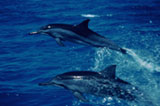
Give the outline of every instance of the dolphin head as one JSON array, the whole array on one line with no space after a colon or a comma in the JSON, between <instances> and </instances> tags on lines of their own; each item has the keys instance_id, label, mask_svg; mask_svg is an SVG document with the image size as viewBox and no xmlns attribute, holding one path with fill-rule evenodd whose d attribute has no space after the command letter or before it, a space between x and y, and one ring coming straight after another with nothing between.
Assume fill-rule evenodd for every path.
<instances>
[{"instance_id":1,"label":"dolphin head","mask_svg":"<svg viewBox=\"0 0 160 106\"><path fill-rule=\"evenodd\" d=\"M44 34L53 35L51 34L53 30L54 29L58 28L63 29L68 29L69 30L73 28L73 25L65 24L50 24L46 25L40 28L39 30L35 31L29 33L29 35L40 34Z\"/></svg>"},{"instance_id":2,"label":"dolphin head","mask_svg":"<svg viewBox=\"0 0 160 106\"><path fill-rule=\"evenodd\" d=\"M54 79L53 77L51 81L42 83L39 83L40 86L43 86L52 85L60 87L67 88L64 83L62 77L61 79L60 75L55 76Z\"/></svg>"},{"instance_id":3,"label":"dolphin head","mask_svg":"<svg viewBox=\"0 0 160 106\"><path fill-rule=\"evenodd\" d=\"M56 86L66 88L65 84L64 83L62 78L58 75L59 76L54 77L51 81L52 84Z\"/></svg>"},{"instance_id":4,"label":"dolphin head","mask_svg":"<svg viewBox=\"0 0 160 106\"><path fill-rule=\"evenodd\" d=\"M88 78L93 76L91 75L95 75L98 73L94 72L79 71L78 72L76 71L73 72L68 72L61 74L58 75L54 77L48 82L43 83L39 83L40 86L44 86L51 85L65 88L66 89L75 89L71 86L74 85L78 85L79 80L80 82Z\"/></svg>"},{"instance_id":5,"label":"dolphin head","mask_svg":"<svg viewBox=\"0 0 160 106\"><path fill-rule=\"evenodd\" d=\"M29 33L29 35L42 34L48 34L49 33L49 29L53 28L53 25L49 24L48 25L41 27L39 30L35 31Z\"/></svg>"}]
</instances>

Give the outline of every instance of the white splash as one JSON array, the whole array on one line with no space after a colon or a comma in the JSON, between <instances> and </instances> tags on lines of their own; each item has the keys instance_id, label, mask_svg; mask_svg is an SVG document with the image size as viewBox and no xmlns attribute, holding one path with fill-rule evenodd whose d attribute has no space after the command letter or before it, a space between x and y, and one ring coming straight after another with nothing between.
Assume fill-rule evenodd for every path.
<instances>
[{"instance_id":1,"label":"white splash","mask_svg":"<svg viewBox=\"0 0 160 106\"><path fill-rule=\"evenodd\" d=\"M81 14L82 17L92 18L97 17L101 17L99 15L91 14Z\"/></svg>"},{"instance_id":2,"label":"white splash","mask_svg":"<svg viewBox=\"0 0 160 106\"><path fill-rule=\"evenodd\" d=\"M128 54L130 54L136 62L140 64L140 65L153 72L154 71L160 71L160 66L157 65L151 62L144 61L144 60L140 58L141 57L137 55L133 50L125 48L128 52Z\"/></svg>"},{"instance_id":3,"label":"white splash","mask_svg":"<svg viewBox=\"0 0 160 106\"><path fill-rule=\"evenodd\" d=\"M97 71L99 71L105 66L107 65L104 63L106 56L110 56L111 54L108 49L104 48L99 48L97 49L96 49L95 53L96 51L95 56L94 60L95 58L94 62L95 60L94 65L93 68L92 66L90 70Z\"/></svg>"},{"instance_id":4,"label":"white splash","mask_svg":"<svg viewBox=\"0 0 160 106\"><path fill-rule=\"evenodd\" d=\"M105 48L99 48L101 49L97 49L96 52L95 57L95 61L94 66L90 69L96 71L102 68L104 61L105 57L108 55L110 55L110 52Z\"/></svg>"}]
</instances>

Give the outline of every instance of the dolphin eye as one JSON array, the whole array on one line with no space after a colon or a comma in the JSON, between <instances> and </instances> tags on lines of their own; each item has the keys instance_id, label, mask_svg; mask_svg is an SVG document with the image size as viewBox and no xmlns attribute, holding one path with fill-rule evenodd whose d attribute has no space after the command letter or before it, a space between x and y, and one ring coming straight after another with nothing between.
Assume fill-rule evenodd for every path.
<instances>
[{"instance_id":1,"label":"dolphin eye","mask_svg":"<svg viewBox=\"0 0 160 106\"><path fill-rule=\"evenodd\" d=\"M49 24L48 28L50 29L51 27Z\"/></svg>"}]
</instances>

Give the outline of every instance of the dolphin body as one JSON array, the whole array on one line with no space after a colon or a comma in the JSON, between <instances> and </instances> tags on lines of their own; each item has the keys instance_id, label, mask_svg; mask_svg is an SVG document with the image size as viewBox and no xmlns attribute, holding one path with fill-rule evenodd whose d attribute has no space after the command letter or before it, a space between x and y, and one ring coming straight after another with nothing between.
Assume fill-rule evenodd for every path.
<instances>
[{"instance_id":1,"label":"dolphin body","mask_svg":"<svg viewBox=\"0 0 160 106\"><path fill-rule=\"evenodd\" d=\"M112 65L99 72L87 71L76 71L64 73L56 76L51 80L47 82L43 83L39 83L40 86L45 86L49 85L58 86L69 90L73 92L73 95L83 102L88 102L88 101L83 95L83 93L90 94L98 96L106 97L107 96L116 97L124 100L133 101L136 99L136 94L138 91L137 87L136 87L125 81L115 76L115 73L116 65Z\"/></svg>"},{"instance_id":2,"label":"dolphin body","mask_svg":"<svg viewBox=\"0 0 160 106\"><path fill-rule=\"evenodd\" d=\"M88 28L88 24L90 20L89 19L85 20L78 25L62 24L49 24L43 27L39 30L34 32L29 33L30 35L37 34L46 34L54 38L56 41L60 46L64 46L63 41L68 41L80 44L86 45L90 45L96 47L105 47L114 50L122 52L124 55L126 52L126 50L121 48L117 45L108 39L102 36Z\"/></svg>"}]
</instances>

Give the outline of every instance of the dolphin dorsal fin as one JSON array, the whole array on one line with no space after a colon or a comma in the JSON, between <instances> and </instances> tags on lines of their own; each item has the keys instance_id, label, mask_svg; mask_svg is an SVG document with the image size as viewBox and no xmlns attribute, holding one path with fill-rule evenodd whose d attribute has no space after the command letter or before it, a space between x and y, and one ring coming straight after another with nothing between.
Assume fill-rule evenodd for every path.
<instances>
[{"instance_id":1,"label":"dolphin dorsal fin","mask_svg":"<svg viewBox=\"0 0 160 106\"><path fill-rule=\"evenodd\" d=\"M115 78L116 77L115 73L116 75L116 65L111 65L107 67L103 70L99 72L100 74L107 78Z\"/></svg>"},{"instance_id":2,"label":"dolphin dorsal fin","mask_svg":"<svg viewBox=\"0 0 160 106\"><path fill-rule=\"evenodd\" d=\"M88 24L90 20L91 19L87 19L85 20L79 24L74 27L79 28L85 28L86 29L87 28L88 30Z\"/></svg>"}]
</instances>

